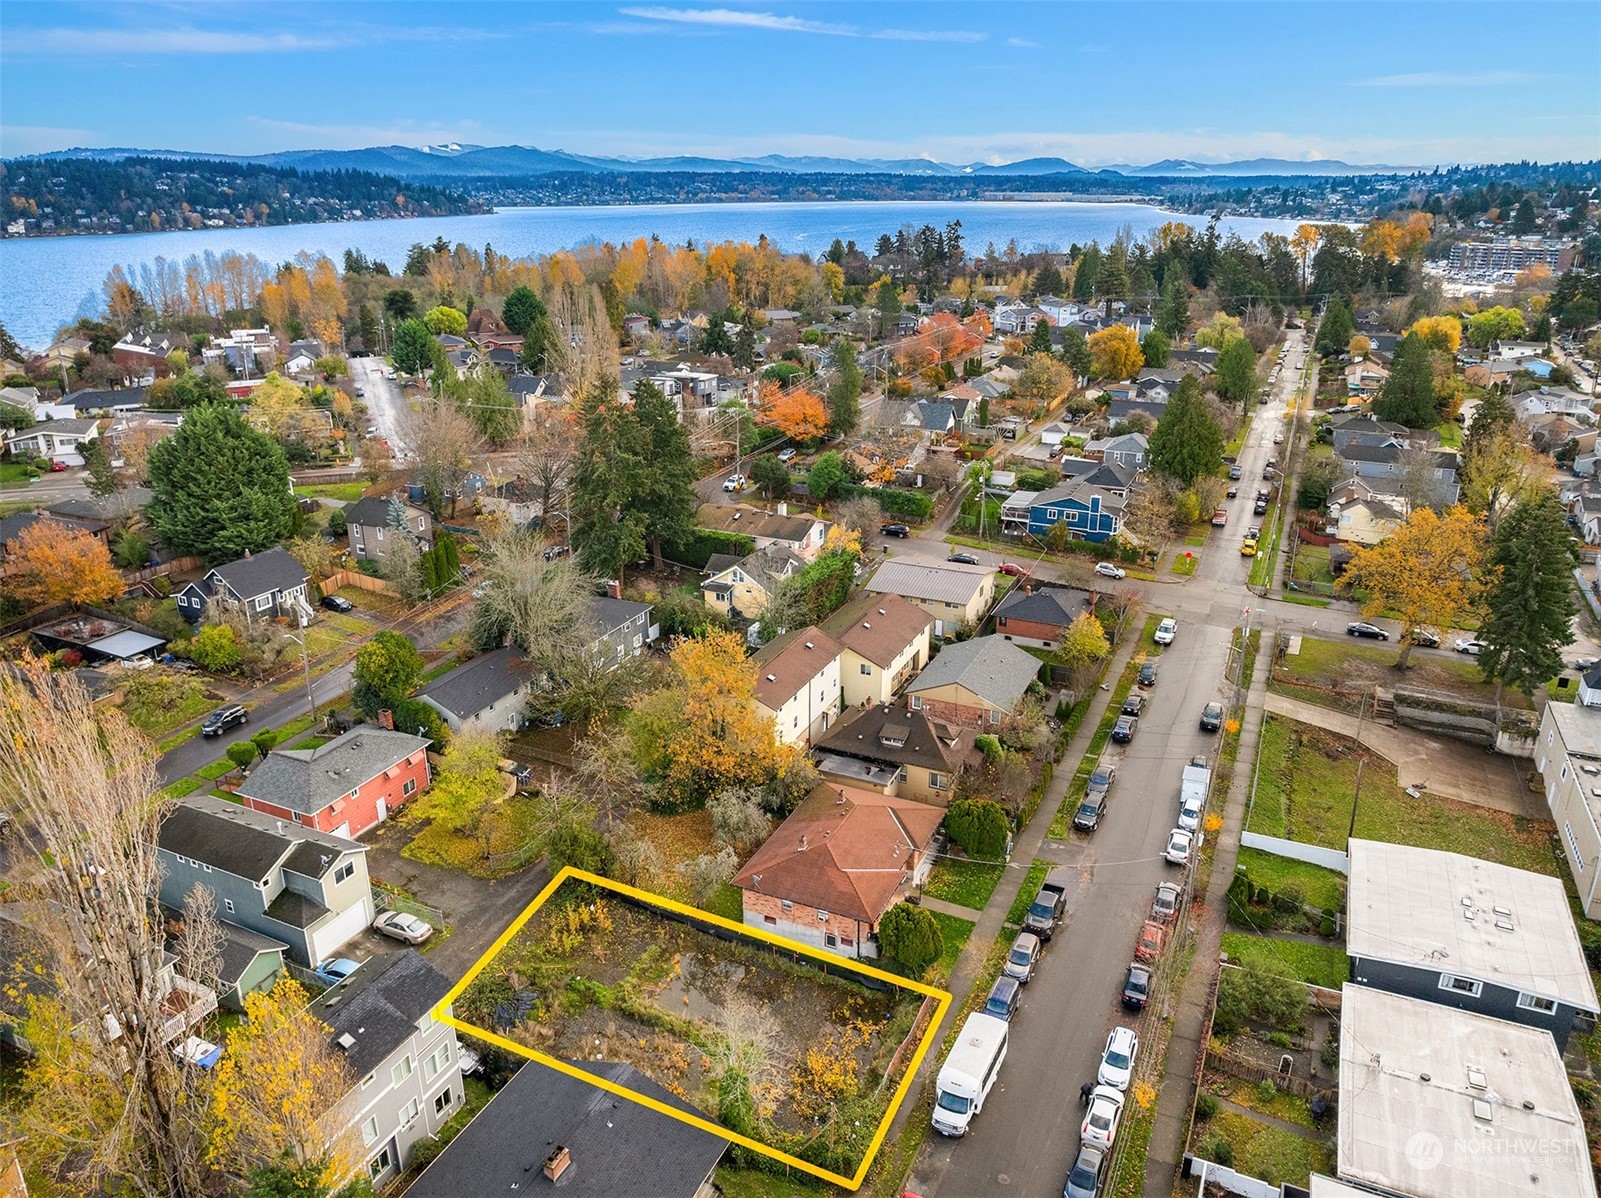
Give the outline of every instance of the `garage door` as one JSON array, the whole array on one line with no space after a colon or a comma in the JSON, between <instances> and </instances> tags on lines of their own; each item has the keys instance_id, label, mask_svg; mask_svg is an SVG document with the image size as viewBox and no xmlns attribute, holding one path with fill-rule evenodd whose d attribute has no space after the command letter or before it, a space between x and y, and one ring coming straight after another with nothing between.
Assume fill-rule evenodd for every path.
<instances>
[{"instance_id":1,"label":"garage door","mask_svg":"<svg viewBox=\"0 0 1601 1198\"><path fill-rule=\"evenodd\" d=\"M317 964L336 954L339 948L366 928L372 919L370 900L365 900L348 909L314 932L311 938L311 958Z\"/></svg>"}]
</instances>

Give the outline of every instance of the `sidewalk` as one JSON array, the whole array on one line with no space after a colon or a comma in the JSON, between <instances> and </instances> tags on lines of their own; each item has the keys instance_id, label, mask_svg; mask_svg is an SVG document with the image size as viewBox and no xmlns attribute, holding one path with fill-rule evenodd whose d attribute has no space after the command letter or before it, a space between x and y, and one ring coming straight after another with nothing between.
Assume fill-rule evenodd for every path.
<instances>
[{"instance_id":1,"label":"sidewalk","mask_svg":"<svg viewBox=\"0 0 1601 1198\"><path fill-rule=\"evenodd\" d=\"M1111 686L1098 691L1080 726L1064 752L1050 784L1031 820L1015 839L1012 860L981 914L947 903L936 906L926 898L924 905L969 919L977 915L977 923L958 958L947 987L953 997L944 1019L935 1031L934 1044L949 1031L973 987L983 963L1000 932L1034 859L1041 856L1045 837L1071 783L1079 759L1084 755L1111 699ZM929 1051L886 1137L891 1140L901 1134L925 1082L939 1068L941 1053ZM1131 616L1128 629L1106 668L1105 678L1116 680L1139 642L1138 625Z\"/></svg>"},{"instance_id":2,"label":"sidewalk","mask_svg":"<svg viewBox=\"0 0 1601 1198\"><path fill-rule=\"evenodd\" d=\"M980 911L951 902L923 895L918 901L921 906L931 911L942 913L953 917L970 921L975 921L982 915Z\"/></svg>"},{"instance_id":3,"label":"sidewalk","mask_svg":"<svg viewBox=\"0 0 1601 1198\"><path fill-rule=\"evenodd\" d=\"M1266 639L1255 660L1233 778L1225 806L1206 896L1191 896L1192 910L1198 914L1194 960L1176 1000L1173 1029L1162 1074L1151 1138L1146 1154L1144 1198L1170 1198L1183 1156L1194 1091L1194 1081L1213 978L1216 972L1226 912L1225 893L1233 878L1258 739L1264 722L1269 670L1272 658L1271 643Z\"/></svg>"}]
</instances>

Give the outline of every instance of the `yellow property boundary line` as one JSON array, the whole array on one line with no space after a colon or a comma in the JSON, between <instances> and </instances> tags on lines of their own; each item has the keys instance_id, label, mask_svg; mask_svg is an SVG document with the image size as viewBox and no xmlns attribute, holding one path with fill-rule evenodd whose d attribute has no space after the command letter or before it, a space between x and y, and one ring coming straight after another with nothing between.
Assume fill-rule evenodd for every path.
<instances>
[{"instance_id":1,"label":"yellow property boundary line","mask_svg":"<svg viewBox=\"0 0 1601 1198\"><path fill-rule=\"evenodd\" d=\"M952 1000L951 994L720 916L570 866L563 868L437 1005L433 1013L440 1022L645 1107L850 1190L858 1189L880 1148ZM455 1017L452 1005L530 919L567 881L582 881L653 906L704 921L805 956L867 976L936 1000L936 1009L855 1174L848 1178L735 1132L711 1120L687 1112Z\"/></svg>"}]
</instances>

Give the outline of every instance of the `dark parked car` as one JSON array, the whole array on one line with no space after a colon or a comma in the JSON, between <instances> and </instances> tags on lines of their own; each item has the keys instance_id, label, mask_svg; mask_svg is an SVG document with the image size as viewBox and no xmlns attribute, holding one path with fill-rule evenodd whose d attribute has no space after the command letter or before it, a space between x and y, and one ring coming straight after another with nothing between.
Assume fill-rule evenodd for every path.
<instances>
[{"instance_id":1,"label":"dark parked car","mask_svg":"<svg viewBox=\"0 0 1601 1198\"><path fill-rule=\"evenodd\" d=\"M1348 624L1346 631L1349 636L1386 641L1389 639L1389 633L1383 629L1366 622L1359 621Z\"/></svg>"},{"instance_id":2,"label":"dark parked car","mask_svg":"<svg viewBox=\"0 0 1601 1198\"><path fill-rule=\"evenodd\" d=\"M1268 509L1268 500L1262 498L1258 498L1253 506L1253 514L1258 515L1265 515Z\"/></svg>"},{"instance_id":3,"label":"dark parked car","mask_svg":"<svg viewBox=\"0 0 1601 1198\"><path fill-rule=\"evenodd\" d=\"M1126 716L1139 717L1142 713L1146 700L1146 696L1136 691L1129 694L1122 705L1121 714Z\"/></svg>"},{"instance_id":4,"label":"dark parked car","mask_svg":"<svg viewBox=\"0 0 1601 1198\"><path fill-rule=\"evenodd\" d=\"M1125 715L1118 717L1110 737L1116 743L1126 744L1131 742L1137 729L1138 719L1132 716Z\"/></svg>"},{"instance_id":5,"label":"dark parked car","mask_svg":"<svg viewBox=\"0 0 1601 1198\"><path fill-rule=\"evenodd\" d=\"M1009 1022L1017 1010L1020 999L1021 986L1017 979L1007 976L998 977L986 1000L983 1012Z\"/></svg>"},{"instance_id":6,"label":"dark parked car","mask_svg":"<svg viewBox=\"0 0 1601 1198\"><path fill-rule=\"evenodd\" d=\"M214 712L206 718L201 727L202 737L207 738L217 736L232 728L246 724L248 720L248 713L241 705L232 705Z\"/></svg>"},{"instance_id":7,"label":"dark parked car","mask_svg":"<svg viewBox=\"0 0 1601 1198\"><path fill-rule=\"evenodd\" d=\"M1140 667L1137 677L1137 684L1143 687L1149 687L1154 686L1157 680L1157 666L1155 660L1146 660Z\"/></svg>"},{"instance_id":8,"label":"dark parked car","mask_svg":"<svg viewBox=\"0 0 1601 1198\"><path fill-rule=\"evenodd\" d=\"M1125 982L1120 999L1124 1006L1133 1009L1143 1009L1148 1003L1151 974L1147 967L1139 963L1131 963L1128 968Z\"/></svg>"},{"instance_id":9,"label":"dark parked car","mask_svg":"<svg viewBox=\"0 0 1601 1198\"><path fill-rule=\"evenodd\" d=\"M1202 731L1209 732L1216 732L1220 730L1223 718L1224 709L1221 703L1214 701L1205 705L1200 717L1199 726Z\"/></svg>"},{"instance_id":10,"label":"dark parked car","mask_svg":"<svg viewBox=\"0 0 1601 1198\"><path fill-rule=\"evenodd\" d=\"M1234 465L1229 468L1228 474L1228 478L1233 481L1237 481L1242 479L1243 475L1242 469L1238 465Z\"/></svg>"},{"instance_id":11,"label":"dark parked car","mask_svg":"<svg viewBox=\"0 0 1601 1198\"><path fill-rule=\"evenodd\" d=\"M978 557L974 553L962 551L949 555L948 562L970 565L980 565Z\"/></svg>"},{"instance_id":12,"label":"dark parked car","mask_svg":"<svg viewBox=\"0 0 1601 1198\"><path fill-rule=\"evenodd\" d=\"M901 538L907 538L912 534L909 526L903 523L888 523L880 526L880 534L885 536Z\"/></svg>"},{"instance_id":13,"label":"dark parked car","mask_svg":"<svg viewBox=\"0 0 1601 1198\"><path fill-rule=\"evenodd\" d=\"M337 595L326 595L320 601L322 607L328 610L343 613L347 613L354 610L354 605L349 600Z\"/></svg>"}]
</instances>

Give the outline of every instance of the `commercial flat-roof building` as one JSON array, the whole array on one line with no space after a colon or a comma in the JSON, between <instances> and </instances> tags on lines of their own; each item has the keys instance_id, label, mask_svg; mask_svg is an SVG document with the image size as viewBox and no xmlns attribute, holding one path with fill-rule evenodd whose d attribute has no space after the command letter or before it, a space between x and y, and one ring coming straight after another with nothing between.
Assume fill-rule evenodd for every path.
<instances>
[{"instance_id":1,"label":"commercial flat-roof building","mask_svg":"<svg viewBox=\"0 0 1601 1198\"><path fill-rule=\"evenodd\" d=\"M1548 703L1543 713L1535 747L1535 764L1542 776L1546 800L1586 917L1601 919L1601 712L1583 704Z\"/></svg>"}]
</instances>

